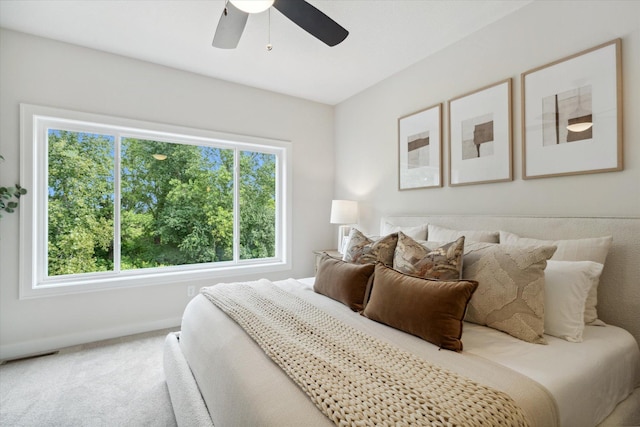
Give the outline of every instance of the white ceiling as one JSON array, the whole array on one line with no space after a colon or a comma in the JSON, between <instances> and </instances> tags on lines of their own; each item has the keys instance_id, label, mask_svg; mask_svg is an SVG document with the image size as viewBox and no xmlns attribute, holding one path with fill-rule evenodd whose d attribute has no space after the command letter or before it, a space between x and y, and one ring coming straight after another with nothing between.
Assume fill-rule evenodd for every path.
<instances>
[{"instance_id":1,"label":"white ceiling","mask_svg":"<svg viewBox=\"0 0 640 427\"><path fill-rule=\"evenodd\" d=\"M329 47L312 37L275 10L271 9L271 41L274 49L268 53L269 12L251 15L237 49L227 50L212 48L211 43L216 26L226 2L222 0L0 0L0 26L6 28L105 51L246 85L334 105L528 4L533 0L308 0L315 6L351 32L345 41L334 47Z\"/></svg>"}]
</instances>

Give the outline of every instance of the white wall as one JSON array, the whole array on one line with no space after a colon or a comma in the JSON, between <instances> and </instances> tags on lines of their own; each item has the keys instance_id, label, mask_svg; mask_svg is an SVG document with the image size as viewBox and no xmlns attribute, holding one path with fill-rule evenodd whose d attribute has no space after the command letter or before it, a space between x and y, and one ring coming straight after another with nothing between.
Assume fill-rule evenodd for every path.
<instances>
[{"instance_id":1,"label":"white wall","mask_svg":"<svg viewBox=\"0 0 640 427\"><path fill-rule=\"evenodd\" d=\"M640 216L640 59L640 1L537 1L338 105L335 116L336 135L335 146L336 164L335 197L360 200L360 227L370 232L377 232L380 216L391 214L478 214L584 216ZM521 121L520 112L520 73L617 38L622 38L624 171L618 172L526 180L522 179ZM447 100L510 77L513 78L513 137L514 182L448 187L448 157ZM443 106L444 188L398 191L397 118L441 102Z\"/></svg>"},{"instance_id":2,"label":"white wall","mask_svg":"<svg viewBox=\"0 0 640 427\"><path fill-rule=\"evenodd\" d=\"M313 249L331 247L335 229L328 223L333 184L333 107L221 81L144 62L6 30L0 30L0 152L7 160L0 164L0 184L7 186L19 182L19 102L28 103L245 135L251 135L291 141L293 146L293 269L268 276L272 279L313 275ZM0 223L0 359L101 339L178 325L187 300L186 284L133 288L27 300L18 300L18 214L4 216ZM257 277L217 277L211 282L258 278Z\"/></svg>"}]
</instances>

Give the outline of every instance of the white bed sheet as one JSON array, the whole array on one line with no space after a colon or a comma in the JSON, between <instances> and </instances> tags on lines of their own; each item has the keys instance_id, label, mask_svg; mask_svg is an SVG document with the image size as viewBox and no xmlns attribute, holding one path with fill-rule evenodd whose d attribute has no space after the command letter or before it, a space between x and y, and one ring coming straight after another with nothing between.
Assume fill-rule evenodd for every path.
<instances>
[{"instance_id":1,"label":"white bed sheet","mask_svg":"<svg viewBox=\"0 0 640 427\"><path fill-rule=\"evenodd\" d=\"M465 351L485 358L510 368L533 379L547 389L554 397L558 406L562 427L581 427L599 424L623 400L640 384L640 350L633 336L623 329L613 326L586 326L584 333L584 341L580 343L572 343L546 334L548 345L533 344L522 341L500 331L466 322L464 326L462 339ZM313 287L314 277L299 279L305 286Z\"/></svg>"},{"instance_id":2,"label":"white bed sheet","mask_svg":"<svg viewBox=\"0 0 640 427\"><path fill-rule=\"evenodd\" d=\"M600 327L596 326L587 326L584 335L584 343L572 343L550 336L545 336L549 345L530 344L520 341L496 330L465 322L462 340L466 351L489 359L508 367L533 379L542 385L555 397L558 407L562 426L577 427L598 424L613 410L618 403L625 399L638 384L638 377L640 370L640 353L633 337L623 329L613 326Z\"/></svg>"}]
</instances>

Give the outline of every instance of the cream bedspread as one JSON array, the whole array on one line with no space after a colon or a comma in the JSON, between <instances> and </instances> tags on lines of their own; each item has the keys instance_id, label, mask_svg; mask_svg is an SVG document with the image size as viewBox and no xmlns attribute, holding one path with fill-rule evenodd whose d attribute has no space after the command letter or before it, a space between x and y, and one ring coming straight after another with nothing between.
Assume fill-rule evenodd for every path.
<instances>
[{"instance_id":1,"label":"cream bedspread","mask_svg":"<svg viewBox=\"0 0 640 427\"><path fill-rule=\"evenodd\" d=\"M245 425L280 426L304 424L310 426L331 425L331 421L315 408L312 402L264 353L244 332L236 323L215 307L201 295L192 301L183 321L181 347L196 378L212 377L212 381L198 383L215 425ZM278 286L329 312L335 317L349 325L399 347L417 356L493 389L503 391L512 397L525 414L532 426L549 426L558 425L558 415L554 400L543 387L526 377L483 358L465 352L459 353L444 351L417 338L362 317L337 302L315 293L295 280L277 282ZM197 336L209 336L209 340L203 340ZM207 354L206 359L198 355Z\"/></svg>"},{"instance_id":2,"label":"cream bedspread","mask_svg":"<svg viewBox=\"0 0 640 427\"><path fill-rule=\"evenodd\" d=\"M528 422L520 409L508 395L472 381L349 326L302 299L277 287L270 281L263 279L256 282L222 284L202 289L203 295L238 323L256 342L311 399L319 409L337 425L380 426L483 426L487 425L526 426Z\"/></svg>"}]
</instances>

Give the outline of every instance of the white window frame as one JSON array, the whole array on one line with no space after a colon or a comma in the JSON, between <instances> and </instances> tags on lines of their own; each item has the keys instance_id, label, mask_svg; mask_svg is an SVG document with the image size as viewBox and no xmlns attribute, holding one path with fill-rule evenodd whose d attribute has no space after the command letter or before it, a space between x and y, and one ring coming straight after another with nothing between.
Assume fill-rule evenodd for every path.
<instances>
[{"instance_id":1,"label":"white window frame","mask_svg":"<svg viewBox=\"0 0 640 427\"><path fill-rule=\"evenodd\" d=\"M20 104L21 136L21 184L29 193L21 198L20 219L20 299L57 295L82 293L108 289L180 283L201 283L205 278L208 284L215 278L291 270L291 238L292 224L291 187L292 167L290 142L259 137L230 134L198 129L27 104ZM214 263L185 265L110 272L103 272L47 277L47 197L48 192L47 173L47 129L61 123L65 124L64 129L78 131L119 136L197 145L204 145L248 151L264 152L276 155L276 234L275 257L266 259L239 260L239 215L234 215L234 260ZM239 212L239 186L235 185L234 212ZM235 155L235 178L238 183L239 156ZM114 238L120 238L116 229Z\"/></svg>"}]
</instances>

